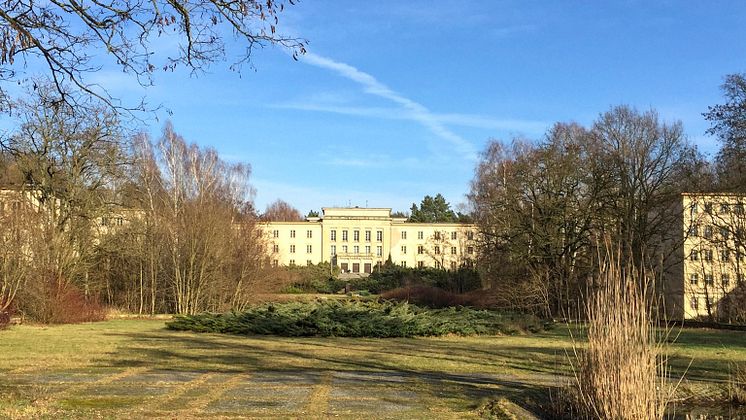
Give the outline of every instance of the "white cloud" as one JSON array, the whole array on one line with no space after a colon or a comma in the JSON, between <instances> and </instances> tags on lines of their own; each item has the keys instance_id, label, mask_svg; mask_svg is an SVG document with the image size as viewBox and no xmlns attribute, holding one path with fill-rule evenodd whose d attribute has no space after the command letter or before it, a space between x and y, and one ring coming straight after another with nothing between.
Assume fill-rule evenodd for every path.
<instances>
[{"instance_id":1,"label":"white cloud","mask_svg":"<svg viewBox=\"0 0 746 420\"><path fill-rule=\"evenodd\" d=\"M394 91L371 75L345 63L339 62L310 52L300 57L302 61L311 65L333 71L340 75L361 85L365 93L389 100L400 106L400 111L405 111L408 118L419 123L432 133L451 144L459 155L471 161L476 161L477 155L475 148L470 142L452 131L439 120L438 116L422 105Z\"/></svg>"},{"instance_id":2,"label":"white cloud","mask_svg":"<svg viewBox=\"0 0 746 420\"><path fill-rule=\"evenodd\" d=\"M516 132L532 135L541 135L553 124L543 121L512 119L498 119L481 115L450 113L448 114L431 114L433 118L443 124L467 127ZM396 108L372 107L363 107L341 104L326 104L322 101L318 102L312 101L299 101L287 102L273 105L275 108L334 113L348 115L375 118L403 120L412 120L411 116Z\"/></svg>"}]
</instances>

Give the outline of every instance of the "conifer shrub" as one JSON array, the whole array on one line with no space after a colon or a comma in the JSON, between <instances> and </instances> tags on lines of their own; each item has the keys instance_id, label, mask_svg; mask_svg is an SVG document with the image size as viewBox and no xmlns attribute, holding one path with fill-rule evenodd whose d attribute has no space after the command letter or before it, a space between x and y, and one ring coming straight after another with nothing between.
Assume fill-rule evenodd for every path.
<instances>
[{"instance_id":1,"label":"conifer shrub","mask_svg":"<svg viewBox=\"0 0 746 420\"><path fill-rule=\"evenodd\" d=\"M167 324L167 329L247 335L257 335L347 337L395 337L440 336L450 334L466 336L473 335L515 334L542 329L542 323L538 318L463 307L453 307L442 309L429 309L403 302L368 300L318 300L310 302L296 302L264 304L252 307L246 311L221 314L206 313L190 316L178 316Z\"/></svg>"}]
</instances>

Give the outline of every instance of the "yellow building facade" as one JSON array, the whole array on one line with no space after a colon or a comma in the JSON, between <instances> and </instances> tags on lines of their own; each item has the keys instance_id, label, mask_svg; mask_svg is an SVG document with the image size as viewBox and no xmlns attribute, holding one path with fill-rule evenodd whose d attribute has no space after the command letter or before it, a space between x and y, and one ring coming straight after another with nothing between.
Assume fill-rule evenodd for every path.
<instances>
[{"instance_id":1,"label":"yellow building facade","mask_svg":"<svg viewBox=\"0 0 746 420\"><path fill-rule=\"evenodd\" d=\"M382 264L390 258L393 263L407 267L427 267L454 269L466 265L471 265L476 257L476 226L471 224L451 223L408 223L405 218L392 217L390 208L332 208L322 208L322 217L312 218L297 222L268 222L263 224L275 265L306 265L327 262L340 268L341 272L366 275L377 265Z\"/></svg>"},{"instance_id":2,"label":"yellow building facade","mask_svg":"<svg viewBox=\"0 0 746 420\"><path fill-rule=\"evenodd\" d=\"M727 319L731 310L728 305L745 305L746 302L738 302L737 291L742 288L746 269L746 250L745 246L746 216L743 209L746 204L746 196L738 194L702 194L684 193L682 197L682 214L683 224L681 233L680 264L673 272L666 295L670 316L680 319Z\"/></svg>"}]
</instances>

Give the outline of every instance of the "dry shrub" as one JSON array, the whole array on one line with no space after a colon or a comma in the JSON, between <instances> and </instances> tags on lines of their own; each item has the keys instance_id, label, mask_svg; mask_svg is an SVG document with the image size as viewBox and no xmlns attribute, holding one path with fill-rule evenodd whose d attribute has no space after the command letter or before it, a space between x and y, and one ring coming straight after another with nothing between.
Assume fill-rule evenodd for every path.
<instances>
[{"instance_id":1,"label":"dry shrub","mask_svg":"<svg viewBox=\"0 0 746 420\"><path fill-rule=\"evenodd\" d=\"M401 301L407 301L414 304L435 308L442 308L467 304L463 296L449 292L439 288L430 286L418 285L398 288L384 292L380 295L383 299L387 299Z\"/></svg>"},{"instance_id":2,"label":"dry shrub","mask_svg":"<svg viewBox=\"0 0 746 420\"><path fill-rule=\"evenodd\" d=\"M729 398L733 403L741 405L746 404L746 365L738 363L733 363L730 367L730 371L728 385L728 390Z\"/></svg>"},{"instance_id":3,"label":"dry shrub","mask_svg":"<svg viewBox=\"0 0 746 420\"><path fill-rule=\"evenodd\" d=\"M27 290L21 298L20 305L23 312L29 318L41 323L58 324L88 322L105 320L106 310L92 297L87 298L79 288L72 284L65 282L60 282L50 276L47 280L38 282Z\"/></svg>"},{"instance_id":4,"label":"dry shrub","mask_svg":"<svg viewBox=\"0 0 746 420\"><path fill-rule=\"evenodd\" d=\"M571 414L575 418L628 419L661 419L674 390L667 382L667 363L663 347L666 337L659 334L651 312L652 304L645 276L632 268L625 269L612 262L602 267L598 280L599 286L586 305L588 320L588 347L582 351L575 342L571 361L576 379L569 396L576 412Z\"/></svg>"}]
</instances>

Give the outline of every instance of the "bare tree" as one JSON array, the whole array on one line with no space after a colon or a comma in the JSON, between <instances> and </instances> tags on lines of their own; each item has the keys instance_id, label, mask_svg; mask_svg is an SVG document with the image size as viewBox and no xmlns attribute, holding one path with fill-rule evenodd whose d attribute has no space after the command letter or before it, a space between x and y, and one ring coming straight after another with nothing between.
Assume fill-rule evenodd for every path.
<instances>
[{"instance_id":1,"label":"bare tree","mask_svg":"<svg viewBox=\"0 0 746 420\"><path fill-rule=\"evenodd\" d=\"M204 0L143 2L138 0L113 0L89 2L70 0L54 0L47 2L18 0L4 2L0 8L0 80L36 86L37 82L25 73L28 68L44 68L58 93L57 100L76 106L86 105L79 99L95 97L112 107L120 108L121 104L100 86L89 81L88 75L99 70L103 63L111 63L144 85L151 84L151 76L156 70L171 71L178 66L184 66L193 71L200 71L216 61L225 59L227 52L226 34L230 31L242 49L230 68L236 69L249 60L255 47L274 44L290 49L294 57L305 52L303 40L278 34L277 27L285 2L281 0L232 0L217 2ZM0 85L0 99L7 98L8 91Z\"/></svg>"},{"instance_id":2,"label":"bare tree","mask_svg":"<svg viewBox=\"0 0 746 420\"><path fill-rule=\"evenodd\" d=\"M299 210L288 203L280 199L268 205L261 217L262 221L302 221L303 218Z\"/></svg>"},{"instance_id":3,"label":"bare tree","mask_svg":"<svg viewBox=\"0 0 746 420\"><path fill-rule=\"evenodd\" d=\"M677 263L675 253L680 222L680 195L694 166L698 165L698 154L685 138L681 122L666 124L660 121L655 111L639 112L629 107L618 106L603 114L593 125L592 134L596 147L591 158L596 167L596 179L604 183L605 194L600 205L605 218L601 224L619 245L623 253L622 258L641 270L660 272Z\"/></svg>"},{"instance_id":4,"label":"bare tree","mask_svg":"<svg viewBox=\"0 0 746 420\"><path fill-rule=\"evenodd\" d=\"M36 262L47 269L48 274L59 287L71 282L86 289L97 221L106 214L114 198L114 179L120 176L124 158L124 140L115 116L103 105L99 105L96 112L81 114L66 104L57 102L55 88L46 85L39 87L33 100L15 102L18 110L19 128L10 137L0 140L0 147L12 156L22 177L21 184L14 187L26 192L39 207L39 222L43 229L46 252L37 254Z\"/></svg>"}]
</instances>

